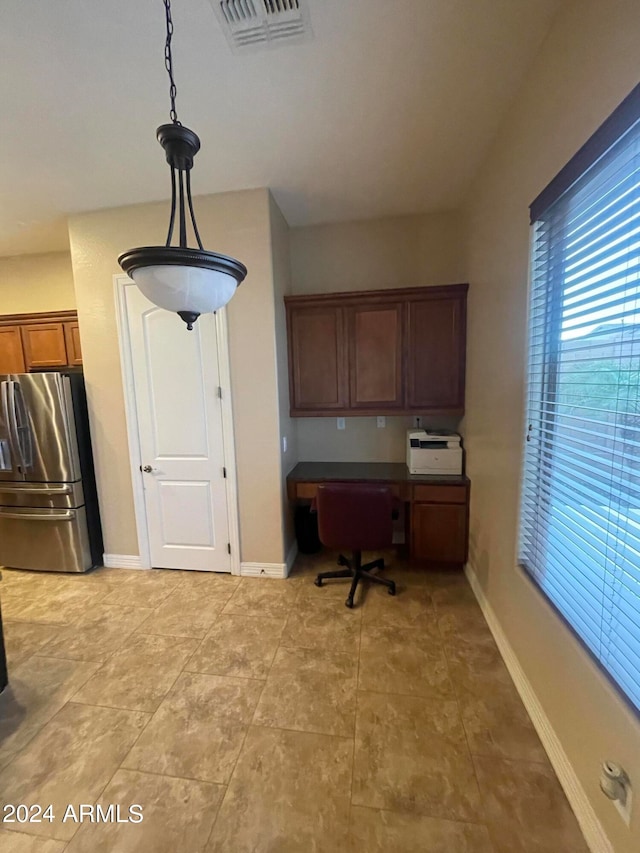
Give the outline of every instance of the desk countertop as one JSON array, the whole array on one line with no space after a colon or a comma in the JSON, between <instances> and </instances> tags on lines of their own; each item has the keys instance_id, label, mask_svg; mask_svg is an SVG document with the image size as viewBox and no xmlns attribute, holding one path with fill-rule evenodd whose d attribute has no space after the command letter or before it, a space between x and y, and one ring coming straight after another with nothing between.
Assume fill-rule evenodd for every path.
<instances>
[{"instance_id":1,"label":"desk countertop","mask_svg":"<svg viewBox=\"0 0 640 853\"><path fill-rule=\"evenodd\" d=\"M299 462L287 476L288 481L303 482L341 481L368 482L417 483L451 485L465 485L469 483L469 479L463 475L440 475L436 476L416 475L410 475L406 463L356 462Z\"/></svg>"}]
</instances>

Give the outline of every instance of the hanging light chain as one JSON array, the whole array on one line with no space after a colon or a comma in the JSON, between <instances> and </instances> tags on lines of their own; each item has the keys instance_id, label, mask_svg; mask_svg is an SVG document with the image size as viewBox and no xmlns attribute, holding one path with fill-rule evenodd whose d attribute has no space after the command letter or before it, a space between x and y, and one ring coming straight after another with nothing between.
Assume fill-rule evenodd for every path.
<instances>
[{"instance_id":1,"label":"hanging light chain","mask_svg":"<svg viewBox=\"0 0 640 853\"><path fill-rule=\"evenodd\" d=\"M177 117L176 104L177 90L173 75L172 40L174 29L171 11L171 0L163 0L165 9L166 35L164 48L165 66L169 78L170 114L171 123L163 123L156 129L156 138L164 150L171 176L171 205L167 237L165 246L143 246L126 251L119 256L118 261L123 270L132 277L142 293L158 306L176 312L190 331L201 312L214 312L227 303L234 290L245 278L247 271L243 264L227 256L207 251L203 247L196 222L191 189L191 171L194 159L200 148L200 140L195 132L181 124ZM198 248L191 248L186 244L189 219ZM177 225L179 246L172 246L173 232ZM189 275L192 270L200 271L196 277Z\"/></svg>"},{"instance_id":2,"label":"hanging light chain","mask_svg":"<svg viewBox=\"0 0 640 853\"><path fill-rule=\"evenodd\" d=\"M171 106L170 111L170 117L172 122L177 125L181 124L177 117L175 99L176 101L177 90L173 75L173 71L171 42L173 34L173 23L171 13L171 0L164 0L166 16L166 26L165 57L165 66L169 77L170 85L169 90Z\"/></svg>"}]
</instances>

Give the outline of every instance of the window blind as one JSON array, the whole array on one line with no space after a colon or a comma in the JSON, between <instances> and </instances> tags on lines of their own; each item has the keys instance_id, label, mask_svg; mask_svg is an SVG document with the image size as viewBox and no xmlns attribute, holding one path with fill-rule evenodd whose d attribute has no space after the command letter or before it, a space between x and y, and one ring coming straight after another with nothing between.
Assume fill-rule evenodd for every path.
<instances>
[{"instance_id":1,"label":"window blind","mask_svg":"<svg viewBox=\"0 0 640 853\"><path fill-rule=\"evenodd\" d=\"M633 705L640 710L640 115L636 115L619 137L584 173L542 210L538 206L533 224L529 324L528 410L520 516L520 562Z\"/></svg>"}]
</instances>

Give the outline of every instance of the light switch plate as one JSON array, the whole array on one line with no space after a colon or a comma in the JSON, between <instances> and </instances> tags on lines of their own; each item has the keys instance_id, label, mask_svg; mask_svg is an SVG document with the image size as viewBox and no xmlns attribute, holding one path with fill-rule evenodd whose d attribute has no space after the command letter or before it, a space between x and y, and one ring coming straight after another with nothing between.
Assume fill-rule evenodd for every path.
<instances>
[{"instance_id":1,"label":"light switch plate","mask_svg":"<svg viewBox=\"0 0 640 853\"><path fill-rule=\"evenodd\" d=\"M337 429L340 430L345 430L346 426L346 421L344 417L338 417L337 420Z\"/></svg>"},{"instance_id":2,"label":"light switch plate","mask_svg":"<svg viewBox=\"0 0 640 853\"><path fill-rule=\"evenodd\" d=\"M377 419L377 427L380 428L385 428L386 426L386 417L384 416L378 416Z\"/></svg>"}]
</instances>

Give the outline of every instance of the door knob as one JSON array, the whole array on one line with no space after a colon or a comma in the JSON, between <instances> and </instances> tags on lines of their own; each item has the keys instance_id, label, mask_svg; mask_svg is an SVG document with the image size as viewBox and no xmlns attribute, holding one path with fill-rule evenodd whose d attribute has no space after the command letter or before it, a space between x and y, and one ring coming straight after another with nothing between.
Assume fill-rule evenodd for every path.
<instances>
[{"instance_id":1,"label":"door knob","mask_svg":"<svg viewBox=\"0 0 640 853\"><path fill-rule=\"evenodd\" d=\"M152 466L150 465L145 465L143 468L141 465L141 470L147 473L151 473L153 470Z\"/></svg>"}]
</instances>

